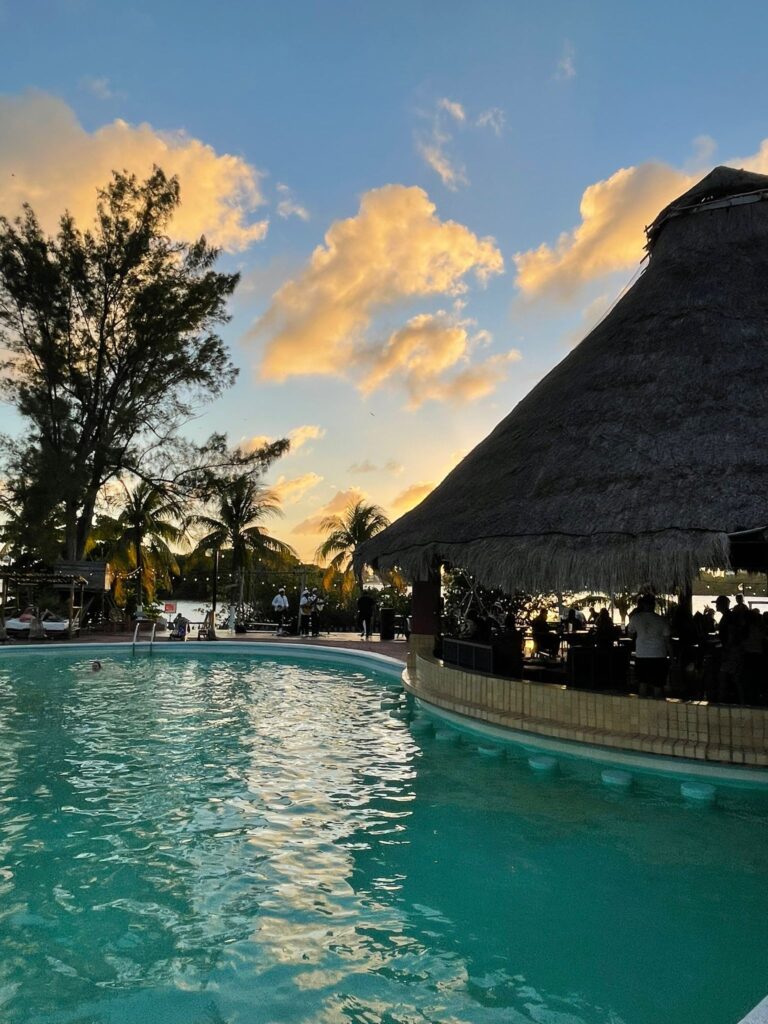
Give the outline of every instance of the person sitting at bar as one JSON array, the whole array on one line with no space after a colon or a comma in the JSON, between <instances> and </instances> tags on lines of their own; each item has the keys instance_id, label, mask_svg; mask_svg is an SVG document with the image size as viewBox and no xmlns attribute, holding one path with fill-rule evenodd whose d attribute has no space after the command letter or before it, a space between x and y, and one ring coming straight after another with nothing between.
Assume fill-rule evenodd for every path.
<instances>
[{"instance_id":1,"label":"person sitting at bar","mask_svg":"<svg viewBox=\"0 0 768 1024\"><path fill-rule=\"evenodd\" d=\"M486 644L490 643L492 636L492 624L489 618L479 606L472 606L467 612L465 616L465 622L463 638L470 642L481 644Z\"/></svg>"},{"instance_id":2,"label":"person sitting at bar","mask_svg":"<svg viewBox=\"0 0 768 1024\"><path fill-rule=\"evenodd\" d=\"M587 621L583 612L574 605L569 609L566 623L569 632L579 632L587 629Z\"/></svg>"},{"instance_id":3,"label":"person sitting at bar","mask_svg":"<svg viewBox=\"0 0 768 1024\"><path fill-rule=\"evenodd\" d=\"M559 650L560 638L552 628L548 621L546 609L542 608L534 619L531 625L533 638L538 652L553 657L557 656Z\"/></svg>"},{"instance_id":4,"label":"person sitting at bar","mask_svg":"<svg viewBox=\"0 0 768 1024\"><path fill-rule=\"evenodd\" d=\"M598 647L612 647L614 642L617 637L617 629L612 620L609 612L606 608L602 608L596 617L595 632L595 642Z\"/></svg>"}]
</instances>

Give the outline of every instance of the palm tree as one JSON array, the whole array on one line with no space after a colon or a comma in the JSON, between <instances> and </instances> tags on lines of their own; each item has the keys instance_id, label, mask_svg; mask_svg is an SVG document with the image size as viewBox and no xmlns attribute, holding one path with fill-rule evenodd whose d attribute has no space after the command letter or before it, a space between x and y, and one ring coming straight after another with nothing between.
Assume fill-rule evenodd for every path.
<instances>
[{"instance_id":1,"label":"palm tree","mask_svg":"<svg viewBox=\"0 0 768 1024\"><path fill-rule=\"evenodd\" d=\"M197 515L191 518L190 523L207 531L197 544L195 550L198 554L210 549L230 548L232 552L232 568L239 585L238 604L243 605L243 572L256 554L268 562L273 558L296 557L296 553L290 546L268 534L259 523L267 516L283 515L274 492L263 486L249 474L241 474L231 479L224 487L218 497L213 515Z\"/></svg>"},{"instance_id":2,"label":"palm tree","mask_svg":"<svg viewBox=\"0 0 768 1024\"><path fill-rule=\"evenodd\" d=\"M342 576L342 594L348 596L353 590L355 583L353 568L353 554L356 547L390 525L390 521L381 507L359 500L350 504L341 515L335 515L324 518L321 523L321 530L327 534L325 541L317 548L316 557L320 562L330 558L323 579L323 585L326 590L330 589L337 574Z\"/></svg>"},{"instance_id":3,"label":"palm tree","mask_svg":"<svg viewBox=\"0 0 768 1024\"><path fill-rule=\"evenodd\" d=\"M184 513L178 502L164 490L146 481L141 481L131 490L123 483L125 493L118 517L101 516L87 547L91 549L100 544L104 545L115 568L135 571L136 581L137 612L141 614L145 595L151 600L154 596L156 575L178 574L179 568L169 544L179 544L186 534L181 524Z\"/></svg>"}]
</instances>

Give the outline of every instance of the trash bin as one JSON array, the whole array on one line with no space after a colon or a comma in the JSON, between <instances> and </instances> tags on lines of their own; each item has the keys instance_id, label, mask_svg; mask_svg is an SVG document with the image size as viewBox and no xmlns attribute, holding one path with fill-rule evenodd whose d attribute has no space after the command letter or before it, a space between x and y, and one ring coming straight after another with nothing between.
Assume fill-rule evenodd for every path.
<instances>
[{"instance_id":1,"label":"trash bin","mask_svg":"<svg viewBox=\"0 0 768 1024\"><path fill-rule=\"evenodd\" d=\"M380 625L380 638L382 641L387 640L393 640L395 635L395 612L393 608L384 607L379 609Z\"/></svg>"}]
</instances>

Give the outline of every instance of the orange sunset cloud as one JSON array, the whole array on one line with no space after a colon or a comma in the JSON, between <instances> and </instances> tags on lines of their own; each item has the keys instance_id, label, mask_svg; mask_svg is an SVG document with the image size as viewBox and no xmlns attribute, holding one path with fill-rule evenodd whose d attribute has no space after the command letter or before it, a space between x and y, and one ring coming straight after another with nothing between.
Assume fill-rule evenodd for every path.
<instances>
[{"instance_id":1,"label":"orange sunset cloud","mask_svg":"<svg viewBox=\"0 0 768 1024\"><path fill-rule=\"evenodd\" d=\"M97 190L108 182L114 169L124 169L146 178L157 164L169 175L179 175L183 203L174 216L171 229L175 237L187 240L204 233L210 242L232 252L241 251L267 234L268 220L251 221L253 212L265 203L260 188L260 173L240 157L216 153L212 147L180 131L158 131L148 124L132 125L119 118L91 132L83 128L72 109L62 100L44 93L31 92L19 97L0 97L0 209L10 217L21 211L22 202L30 202L46 231L53 232L63 211L68 209L82 227L90 223L96 211Z\"/></svg>"}]
</instances>

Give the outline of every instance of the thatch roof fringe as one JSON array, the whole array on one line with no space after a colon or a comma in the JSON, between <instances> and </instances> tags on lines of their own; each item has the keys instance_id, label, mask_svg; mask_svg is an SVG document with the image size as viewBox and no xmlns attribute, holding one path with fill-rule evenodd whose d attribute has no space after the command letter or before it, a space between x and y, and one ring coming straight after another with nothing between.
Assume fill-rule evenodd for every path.
<instances>
[{"instance_id":1,"label":"thatch roof fringe","mask_svg":"<svg viewBox=\"0 0 768 1024\"><path fill-rule=\"evenodd\" d=\"M548 592L590 590L611 594L650 585L666 592L676 592L687 585L704 566L720 569L730 569L728 536L723 534L669 530L649 536L599 534L577 537L560 534L523 538L498 537L465 543L428 543L391 553L381 552L374 557L378 569L398 568L410 580L425 579L439 563L462 567L489 586L496 586L506 591ZM354 558L359 569L373 558L367 552L371 542L359 547Z\"/></svg>"}]
</instances>

